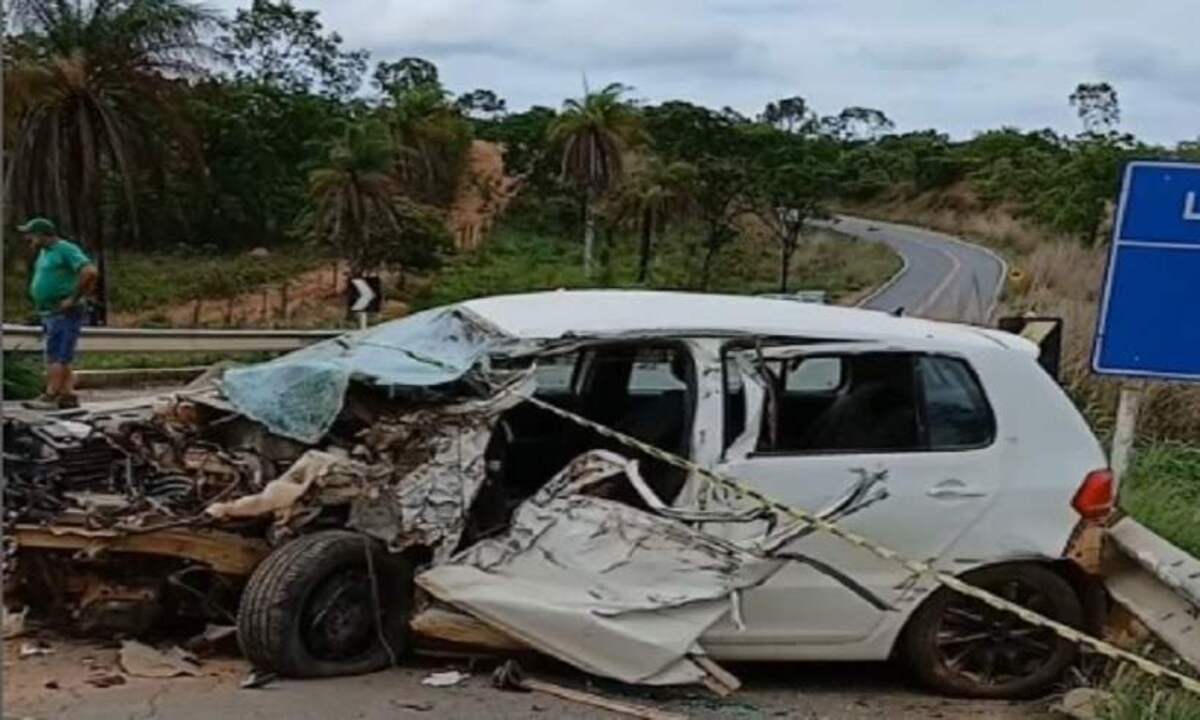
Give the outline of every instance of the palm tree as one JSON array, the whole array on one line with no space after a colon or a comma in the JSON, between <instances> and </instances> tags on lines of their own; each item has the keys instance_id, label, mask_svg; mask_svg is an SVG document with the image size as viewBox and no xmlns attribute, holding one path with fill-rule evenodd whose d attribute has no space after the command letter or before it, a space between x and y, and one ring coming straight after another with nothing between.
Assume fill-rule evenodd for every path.
<instances>
[{"instance_id":1,"label":"palm tree","mask_svg":"<svg viewBox=\"0 0 1200 720\"><path fill-rule=\"evenodd\" d=\"M575 182L584 192L584 267L586 273L591 273L595 231L596 205L599 198L620 181L624 171L623 152L642 139L641 118L634 106L622 98L629 88L619 83L612 83L596 93L587 91L582 99L568 99L564 104L564 110L549 127L548 134L551 143L562 146L562 174Z\"/></svg>"},{"instance_id":2,"label":"palm tree","mask_svg":"<svg viewBox=\"0 0 1200 720\"><path fill-rule=\"evenodd\" d=\"M637 213L640 230L638 282L644 283L648 281L650 260L653 253L654 235L660 232L671 219L685 214L694 201L689 189L697 176L695 166L683 161L667 161L655 155L647 157L641 165L630 172L622 193L624 203Z\"/></svg>"},{"instance_id":3,"label":"palm tree","mask_svg":"<svg viewBox=\"0 0 1200 720\"><path fill-rule=\"evenodd\" d=\"M341 137L329 147L326 165L310 171L309 180L310 209L300 220L301 230L315 241L331 243L341 255L349 260L352 273L364 271L373 236L388 230L400 232L403 197L401 182L392 174L394 155L387 127L373 120L347 124Z\"/></svg>"},{"instance_id":4,"label":"palm tree","mask_svg":"<svg viewBox=\"0 0 1200 720\"><path fill-rule=\"evenodd\" d=\"M15 127L6 149L10 161L5 176L5 192L14 213L41 212L53 214L83 242L95 247L103 279L104 243L101 208L102 186L107 178L118 178L135 233L138 229L134 187L139 169L154 168L153 146L167 127L176 140L187 137L178 112L177 80L203 72L199 63L210 53L199 38L218 21L214 12L182 0L15 0L9 4L18 29L20 50L5 54L4 97L21 99L4 120Z\"/></svg>"},{"instance_id":5,"label":"palm tree","mask_svg":"<svg viewBox=\"0 0 1200 720\"><path fill-rule=\"evenodd\" d=\"M471 140L471 125L448 100L443 89L437 85L421 85L399 91L392 96L387 115L397 153L396 168L399 176L411 193L428 202L445 202L452 194Z\"/></svg>"}]
</instances>

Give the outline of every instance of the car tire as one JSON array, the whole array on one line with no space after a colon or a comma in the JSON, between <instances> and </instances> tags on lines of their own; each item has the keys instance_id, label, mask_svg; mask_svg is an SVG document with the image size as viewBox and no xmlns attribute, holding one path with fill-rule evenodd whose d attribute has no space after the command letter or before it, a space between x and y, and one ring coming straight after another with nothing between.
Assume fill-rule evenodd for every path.
<instances>
[{"instance_id":1,"label":"car tire","mask_svg":"<svg viewBox=\"0 0 1200 720\"><path fill-rule=\"evenodd\" d=\"M364 535L338 529L305 535L274 550L253 572L242 595L238 616L238 639L244 654L256 669L286 677L304 678L362 674L382 669L405 655L409 647L409 622L412 608L413 572L406 558L387 553L379 543ZM377 594L380 613L379 623L374 620ZM372 589L372 568L378 592Z\"/></svg>"},{"instance_id":2,"label":"car tire","mask_svg":"<svg viewBox=\"0 0 1200 720\"><path fill-rule=\"evenodd\" d=\"M942 586L924 601L910 620L902 639L902 658L920 682L943 693L974 698L1011 699L1038 696L1048 691L1077 657L1078 647L1050 631L1024 623L1011 614L992 607ZM1010 564L986 568L966 574L963 580L1077 629L1083 625L1084 614L1080 598L1068 582L1047 567L1029 564Z\"/></svg>"}]
</instances>

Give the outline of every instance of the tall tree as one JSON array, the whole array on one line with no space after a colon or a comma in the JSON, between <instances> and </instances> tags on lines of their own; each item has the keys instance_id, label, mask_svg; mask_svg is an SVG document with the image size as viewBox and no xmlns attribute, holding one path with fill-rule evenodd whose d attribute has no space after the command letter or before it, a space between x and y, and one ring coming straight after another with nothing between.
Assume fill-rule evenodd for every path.
<instances>
[{"instance_id":1,"label":"tall tree","mask_svg":"<svg viewBox=\"0 0 1200 720\"><path fill-rule=\"evenodd\" d=\"M693 206L691 188L697 177L696 168L685 161L667 161L654 154L642 160L640 165L631 171L621 190L620 204L632 210L637 217L640 234L637 282L644 283L649 279L650 262L653 254L654 236L664 228L671 219L684 215Z\"/></svg>"},{"instance_id":2,"label":"tall tree","mask_svg":"<svg viewBox=\"0 0 1200 720\"><path fill-rule=\"evenodd\" d=\"M585 91L584 98L566 100L563 111L549 128L548 140L561 148L561 170L564 177L570 178L583 192L584 240L583 264L586 274L592 272L597 204L600 197L621 180L624 169L623 153L632 145L641 141L643 134L640 118L635 107L623 98L629 88L619 83L613 83L596 92Z\"/></svg>"},{"instance_id":3,"label":"tall tree","mask_svg":"<svg viewBox=\"0 0 1200 720\"><path fill-rule=\"evenodd\" d=\"M329 245L350 262L352 272L366 271L381 259L378 246L390 234L406 236L411 230L411 202L403 196L401 184L393 174L393 152L387 127L375 120L347 124L341 137L329 147L326 162L309 174L310 209L299 219L300 231L316 242Z\"/></svg>"},{"instance_id":4,"label":"tall tree","mask_svg":"<svg viewBox=\"0 0 1200 720\"><path fill-rule=\"evenodd\" d=\"M477 113L491 120L505 112L507 108L505 100L497 96L495 92L487 89L479 88L459 96L455 104L465 115L473 116Z\"/></svg>"},{"instance_id":5,"label":"tall tree","mask_svg":"<svg viewBox=\"0 0 1200 720\"><path fill-rule=\"evenodd\" d=\"M760 121L790 133L801 133L810 131L813 127L816 120L815 115L809 107L806 100L799 96L792 96L768 103L759 117Z\"/></svg>"},{"instance_id":6,"label":"tall tree","mask_svg":"<svg viewBox=\"0 0 1200 720\"><path fill-rule=\"evenodd\" d=\"M179 0L96 0L73 2L54 0L18 0L10 5L18 27L24 31L25 51L13 56L14 65L5 68L5 96L24 98L9 156L5 189L16 212L40 211L55 214L67 230L95 249L102 276L100 297L107 306L106 259L101 203L105 179L119 178L129 216L137 234L136 180L143 169L155 170L155 148L162 148L168 139L187 142L188 130L178 111L180 84L172 79L203 74L202 62L210 52L200 38L215 25L216 16L201 6Z\"/></svg>"},{"instance_id":7,"label":"tall tree","mask_svg":"<svg viewBox=\"0 0 1200 720\"><path fill-rule=\"evenodd\" d=\"M218 46L231 62L236 76L293 92L316 91L339 98L348 99L359 89L369 53L362 50L347 51L342 48L343 38L336 32L326 33L316 11L298 9L288 0L253 0L251 7L238 9L228 28L229 32L221 37Z\"/></svg>"},{"instance_id":8,"label":"tall tree","mask_svg":"<svg viewBox=\"0 0 1200 720\"><path fill-rule=\"evenodd\" d=\"M704 156L696 165L697 174L692 189L697 214L703 229L702 233L701 264L699 286L701 290L708 290L714 261L722 249L740 237L736 221L745 211L745 201L752 184L752 178L747 166L741 158Z\"/></svg>"},{"instance_id":9,"label":"tall tree","mask_svg":"<svg viewBox=\"0 0 1200 720\"><path fill-rule=\"evenodd\" d=\"M396 61L379 61L373 72L373 82L377 89L387 97L410 91L426 88L441 88L438 69L431 61L415 57L406 57Z\"/></svg>"},{"instance_id":10,"label":"tall tree","mask_svg":"<svg viewBox=\"0 0 1200 720\"><path fill-rule=\"evenodd\" d=\"M806 221L828 215L825 203L838 191L833 163L819 157L809 148L798 148L788 152L776 152L756 165L750 205L752 212L769 232L779 248L779 292L788 293L791 261L799 246Z\"/></svg>"},{"instance_id":11,"label":"tall tree","mask_svg":"<svg viewBox=\"0 0 1200 720\"><path fill-rule=\"evenodd\" d=\"M383 112L391 129L397 155L396 163L397 171L409 194L428 203L445 204L451 199L472 139L472 126L447 99L445 92L438 85L420 85L393 93Z\"/></svg>"},{"instance_id":12,"label":"tall tree","mask_svg":"<svg viewBox=\"0 0 1200 720\"><path fill-rule=\"evenodd\" d=\"M841 142L864 141L874 140L880 135L894 129L894 124L882 111L871 108L854 106L843 109L838 115L821 118L818 124L821 131Z\"/></svg>"},{"instance_id":13,"label":"tall tree","mask_svg":"<svg viewBox=\"0 0 1200 720\"><path fill-rule=\"evenodd\" d=\"M1069 97L1069 102L1076 110L1085 131L1089 133L1098 133L1115 130L1120 121L1120 111L1117 91L1107 82L1098 83L1080 83Z\"/></svg>"}]
</instances>

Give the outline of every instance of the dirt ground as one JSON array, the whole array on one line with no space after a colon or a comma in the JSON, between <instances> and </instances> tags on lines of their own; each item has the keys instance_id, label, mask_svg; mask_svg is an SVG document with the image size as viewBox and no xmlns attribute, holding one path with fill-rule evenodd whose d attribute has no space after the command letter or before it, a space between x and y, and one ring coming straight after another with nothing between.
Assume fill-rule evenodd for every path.
<instances>
[{"instance_id":1,"label":"dirt ground","mask_svg":"<svg viewBox=\"0 0 1200 720\"><path fill-rule=\"evenodd\" d=\"M118 666L116 644L37 635L53 652L48 655L19 659L19 647L31 637L5 641L3 718L98 720L167 718L181 720L252 718L297 720L435 718L612 718L627 717L541 694L501 691L490 686L491 663L471 668L468 664L416 658L405 667L365 676L319 680L276 680L259 689L240 688L249 668L241 659L227 656L202 660L200 678L146 679L123 675ZM959 701L935 697L909 687L896 670L884 664L792 664L731 667L746 685L742 690L723 700L700 688L645 689L592 680L567 668L549 664L526 668L530 676L699 719L752 720L770 718L881 720L943 719L1050 720L1046 701L1024 703ZM458 686L441 688L423 686L420 681L432 672L458 668L471 676ZM116 674L122 682L103 689L88 683L91 677Z\"/></svg>"}]
</instances>

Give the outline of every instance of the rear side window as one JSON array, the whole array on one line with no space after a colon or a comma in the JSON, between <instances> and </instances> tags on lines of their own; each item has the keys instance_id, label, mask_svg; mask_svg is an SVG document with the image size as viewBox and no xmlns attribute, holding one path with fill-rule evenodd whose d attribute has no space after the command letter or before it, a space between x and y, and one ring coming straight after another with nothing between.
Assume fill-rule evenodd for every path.
<instances>
[{"instance_id":1,"label":"rear side window","mask_svg":"<svg viewBox=\"0 0 1200 720\"><path fill-rule=\"evenodd\" d=\"M759 449L774 452L808 453L909 451L921 449L923 445L919 429L918 397L911 355L902 353L866 353L849 355L810 356L786 361L767 362L775 386L773 411L766 414L764 431L760 437Z\"/></svg>"},{"instance_id":2,"label":"rear side window","mask_svg":"<svg viewBox=\"0 0 1200 720\"><path fill-rule=\"evenodd\" d=\"M861 453L964 450L986 446L994 440L995 426L992 412L976 376L964 360L942 356L887 352L815 356L767 361L766 368L773 387L758 444L759 452L792 453Z\"/></svg>"},{"instance_id":3,"label":"rear side window","mask_svg":"<svg viewBox=\"0 0 1200 720\"><path fill-rule=\"evenodd\" d=\"M929 448L933 450L951 450L984 446L991 442L995 433L994 420L982 389L968 365L960 359L938 356L924 356L918 360L918 371L923 387L925 410L925 421Z\"/></svg>"}]
</instances>

